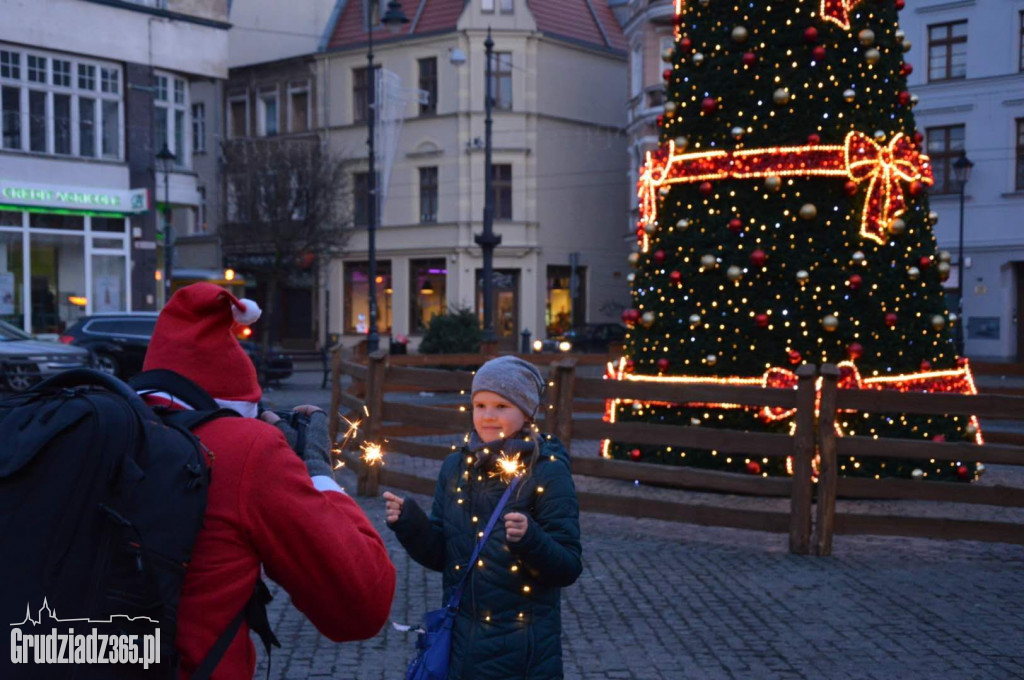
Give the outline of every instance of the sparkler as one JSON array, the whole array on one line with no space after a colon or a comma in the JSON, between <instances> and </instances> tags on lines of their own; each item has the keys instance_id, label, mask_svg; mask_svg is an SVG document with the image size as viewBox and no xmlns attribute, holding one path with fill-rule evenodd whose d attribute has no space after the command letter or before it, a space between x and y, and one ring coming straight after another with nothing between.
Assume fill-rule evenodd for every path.
<instances>
[{"instance_id":1,"label":"sparkler","mask_svg":"<svg viewBox=\"0 0 1024 680\"><path fill-rule=\"evenodd\" d=\"M384 455L383 445L371 442L364 442L360 448L363 452L362 459L368 466L378 465L384 465L383 459Z\"/></svg>"},{"instance_id":2,"label":"sparkler","mask_svg":"<svg viewBox=\"0 0 1024 680\"><path fill-rule=\"evenodd\" d=\"M516 453L513 457L509 457L506 453L502 452L500 456L496 459L497 466L497 470L489 472L489 476L494 477L499 477L508 484L513 479L519 476L525 472L525 465L520 459L520 453Z\"/></svg>"}]
</instances>

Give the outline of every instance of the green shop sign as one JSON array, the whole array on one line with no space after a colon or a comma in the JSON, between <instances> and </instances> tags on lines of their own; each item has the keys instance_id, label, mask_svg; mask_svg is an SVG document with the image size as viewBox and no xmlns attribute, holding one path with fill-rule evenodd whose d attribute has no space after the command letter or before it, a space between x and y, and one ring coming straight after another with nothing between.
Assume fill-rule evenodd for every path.
<instances>
[{"instance_id":1,"label":"green shop sign","mask_svg":"<svg viewBox=\"0 0 1024 680\"><path fill-rule=\"evenodd\" d=\"M123 214L143 213L149 209L148 193L145 189L125 190L59 186L32 184L0 180L0 204L24 206L31 208L47 208L80 211L100 211Z\"/></svg>"}]
</instances>

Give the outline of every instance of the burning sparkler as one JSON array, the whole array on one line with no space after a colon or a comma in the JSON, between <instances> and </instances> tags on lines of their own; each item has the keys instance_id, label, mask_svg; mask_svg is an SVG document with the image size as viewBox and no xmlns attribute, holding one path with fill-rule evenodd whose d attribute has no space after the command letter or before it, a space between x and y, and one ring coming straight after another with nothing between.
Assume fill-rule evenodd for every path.
<instances>
[{"instance_id":1,"label":"burning sparkler","mask_svg":"<svg viewBox=\"0 0 1024 680\"><path fill-rule=\"evenodd\" d=\"M500 456L496 459L497 470L489 473L490 477L499 477L508 484L513 479L519 476L525 472L525 465L520 459L520 453L516 453L513 457L509 457L506 453L502 452Z\"/></svg>"},{"instance_id":2,"label":"burning sparkler","mask_svg":"<svg viewBox=\"0 0 1024 680\"><path fill-rule=\"evenodd\" d=\"M384 450L382 444L370 442L364 442L360 448L363 452L362 459L367 465L383 465Z\"/></svg>"}]
</instances>

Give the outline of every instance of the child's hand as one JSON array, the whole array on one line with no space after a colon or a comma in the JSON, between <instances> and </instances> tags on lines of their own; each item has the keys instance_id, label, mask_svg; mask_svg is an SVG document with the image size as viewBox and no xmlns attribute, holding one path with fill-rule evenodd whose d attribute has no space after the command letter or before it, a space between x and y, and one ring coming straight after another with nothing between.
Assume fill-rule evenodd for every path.
<instances>
[{"instance_id":1,"label":"child's hand","mask_svg":"<svg viewBox=\"0 0 1024 680\"><path fill-rule=\"evenodd\" d=\"M506 535L506 540L511 543L516 543L524 537L528 527L528 519L524 514L516 512L510 512L504 516Z\"/></svg>"},{"instance_id":2,"label":"child's hand","mask_svg":"<svg viewBox=\"0 0 1024 680\"><path fill-rule=\"evenodd\" d=\"M386 502L386 523L393 524L399 520L404 503L404 499L397 496L389 492L384 492L382 495Z\"/></svg>"}]
</instances>

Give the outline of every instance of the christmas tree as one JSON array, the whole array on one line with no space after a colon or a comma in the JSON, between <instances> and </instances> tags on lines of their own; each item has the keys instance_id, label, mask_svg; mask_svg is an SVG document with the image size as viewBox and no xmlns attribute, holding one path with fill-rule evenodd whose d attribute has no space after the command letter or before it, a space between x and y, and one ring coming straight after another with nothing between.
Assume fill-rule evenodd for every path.
<instances>
[{"instance_id":1,"label":"christmas tree","mask_svg":"<svg viewBox=\"0 0 1024 680\"><path fill-rule=\"evenodd\" d=\"M905 88L912 66L903 59L911 46L896 24L904 0L768 0L740 4L716 0L676 1L675 47L665 52L666 105L659 120L661 144L641 170L636 252L630 255L633 305L622 317L631 328L624 358L611 377L631 380L713 382L791 387L799 364L840 364L842 388L974 392L968 364L956 355L953 324L941 284L950 274L950 254L937 251L927 193L933 175L911 112L916 99ZM616 401L608 405L613 420L781 432L791 432L792 414L761 409ZM841 412L838 421L844 435L981 441L975 418ZM749 456L718 456L719 452L605 442L605 456L779 476L789 473L787 461ZM974 465L853 458L839 461L841 475L966 480L975 477Z\"/></svg>"}]
</instances>

